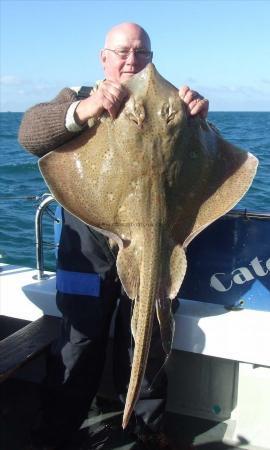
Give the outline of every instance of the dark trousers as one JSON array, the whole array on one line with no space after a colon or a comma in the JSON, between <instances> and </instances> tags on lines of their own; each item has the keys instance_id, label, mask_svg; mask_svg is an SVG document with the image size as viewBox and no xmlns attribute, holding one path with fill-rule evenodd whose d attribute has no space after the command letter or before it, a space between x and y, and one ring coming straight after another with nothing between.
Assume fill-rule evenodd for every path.
<instances>
[{"instance_id":1,"label":"dark trousers","mask_svg":"<svg viewBox=\"0 0 270 450\"><path fill-rule=\"evenodd\" d=\"M57 305L63 316L61 334L57 342L52 346L48 361L48 369L45 384L41 421L35 433L37 440L51 444L57 444L66 439L68 434L78 429L85 418L99 387L104 366L110 327L113 314L116 310L114 333L113 371L115 390L120 401L124 404L129 381L134 345L131 334L130 325L132 310L132 301L124 294L117 276L114 257L110 250L106 239L66 213L65 213L60 245L58 266L65 270L100 273L100 292L99 296L69 294L57 291ZM165 405L167 382L165 371L163 367L165 359L160 337L159 326L155 318L148 362L140 396L130 423L130 430L137 432L157 431L161 429Z\"/></svg>"}]
</instances>

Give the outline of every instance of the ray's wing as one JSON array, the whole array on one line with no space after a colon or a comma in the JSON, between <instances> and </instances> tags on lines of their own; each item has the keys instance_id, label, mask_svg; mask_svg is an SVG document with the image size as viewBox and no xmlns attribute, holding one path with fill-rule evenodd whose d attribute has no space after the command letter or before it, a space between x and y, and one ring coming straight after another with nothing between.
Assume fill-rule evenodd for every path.
<instances>
[{"instance_id":1,"label":"ray's wing","mask_svg":"<svg viewBox=\"0 0 270 450\"><path fill-rule=\"evenodd\" d=\"M56 200L68 211L86 223L110 235L119 235L115 219L121 199L121 195L125 188L125 177L121 176L121 164L118 158L118 153L114 151L113 139L109 141L108 136L110 124L109 118L93 129L88 129L77 137L41 158L39 162L39 167L44 178Z\"/></svg>"},{"instance_id":2,"label":"ray's wing","mask_svg":"<svg viewBox=\"0 0 270 450\"><path fill-rule=\"evenodd\" d=\"M257 158L250 153L244 151L225 140L204 121L196 120L190 130L189 145L183 158L182 175L179 179L172 197L177 204L171 220L173 225L171 230L175 241L186 247L202 230L234 207L248 190L256 173L258 162ZM180 194L177 201L176 191Z\"/></svg>"},{"instance_id":3,"label":"ray's wing","mask_svg":"<svg viewBox=\"0 0 270 450\"><path fill-rule=\"evenodd\" d=\"M194 120L188 132L189 138L185 142L184 146L176 151L177 170L175 182L172 189L168 189L167 199L169 215L167 247L172 246L170 261L168 266L163 274L167 290L167 295L171 300L175 297L181 286L186 270L186 263L184 255L184 249L201 231L236 205L249 188L255 175L258 163L257 158L231 144L225 140L204 121ZM160 323L161 333L164 349L170 350L172 337L169 305L166 299L157 306L157 313ZM172 166L175 173L175 168L173 164Z\"/></svg>"}]
</instances>

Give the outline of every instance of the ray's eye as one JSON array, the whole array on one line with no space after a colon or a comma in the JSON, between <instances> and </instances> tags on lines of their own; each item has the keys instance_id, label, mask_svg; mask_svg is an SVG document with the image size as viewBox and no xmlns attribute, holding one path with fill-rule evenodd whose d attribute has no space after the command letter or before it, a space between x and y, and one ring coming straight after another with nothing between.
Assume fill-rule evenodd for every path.
<instances>
[{"instance_id":1,"label":"ray's eye","mask_svg":"<svg viewBox=\"0 0 270 450\"><path fill-rule=\"evenodd\" d=\"M176 108L172 105L170 101L167 103L163 104L160 112L160 116L165 120L167 124L169 124L173 122L177 114L177 112Z\"/></svg>"},{"instance_id":2,"label":"ray's eye","mask_svg":"<svg viewBox=\"0 0 270 450\"><path fill-rule=\"evenodd\" d=\"M177 111L171 111L173 112L169 112L166 119L167 123L171 122L175 118L176 112Z\"/></svg>"},{"instance_id":3,"label":"ray's eye","mask_svg":"<svg viewBox=\"0 0 270 450\"><path fill-rule=\"evenodd\" d=\"M125 111L125 116L131 121L135 123L141 128L144 120L145 118L145 110L143 104L139 101L134 101L136 100L132 97L126 106Z\"/></svg>"}]
</instances>

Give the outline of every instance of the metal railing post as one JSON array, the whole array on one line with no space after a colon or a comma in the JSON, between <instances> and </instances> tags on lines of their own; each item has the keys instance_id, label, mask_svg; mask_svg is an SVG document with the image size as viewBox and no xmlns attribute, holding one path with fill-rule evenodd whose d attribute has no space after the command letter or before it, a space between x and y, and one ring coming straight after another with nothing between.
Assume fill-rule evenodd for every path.
<instances>
[{"instance_id":1,"label":"metal railing post","mask_svg":"<svg viewBox=\"0 0 270 450\"><path fill-rule=\"evenodd\" d=\"M43 225L42 221L44 212L49 205L55 201L54 197L49 194L44 194L44 198L39 205L36 212L35 219L35 233L36 241L35 245L36 249L36 262L37 274L33 277L38 280L42 280L48 278L48 275L44 275L44 265L43 242Z\"/></svg>"}]
</instances>

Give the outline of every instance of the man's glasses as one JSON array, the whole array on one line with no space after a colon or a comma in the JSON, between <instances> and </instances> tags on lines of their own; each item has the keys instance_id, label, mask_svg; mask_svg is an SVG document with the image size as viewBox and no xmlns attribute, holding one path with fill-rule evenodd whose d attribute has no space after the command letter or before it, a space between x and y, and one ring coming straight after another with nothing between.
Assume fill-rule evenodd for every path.
<instances>
[{"instance_id":1,"label":"man's glasses","mask_svg":"<svg viewBox=\"0 0 270 450\"><path fill-rule=\"evenodd\" d=\"M134 53L135 56L142 59L151 59L153 54L153 52L142 49L119 49L115 50L106 48L103 50L107 50L110 51L114 53L122 59L124 60L128 58L130 54L130 53Z\"/></svg>"}]
</instances>

